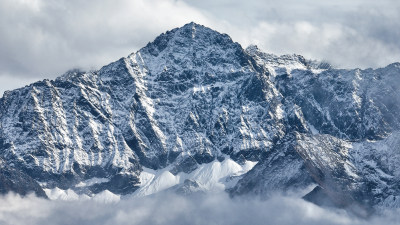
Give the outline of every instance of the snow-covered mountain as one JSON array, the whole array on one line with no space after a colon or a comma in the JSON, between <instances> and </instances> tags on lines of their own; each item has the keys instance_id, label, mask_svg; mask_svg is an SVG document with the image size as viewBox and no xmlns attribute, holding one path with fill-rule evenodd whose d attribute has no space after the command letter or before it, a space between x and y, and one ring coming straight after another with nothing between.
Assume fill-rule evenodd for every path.
<instances>
[{"instance_id":1,"label":"snow-covered mountain","mask_svg":"<svg viewBox=\"0 0 400 225\"><path fill-rule=\"evenodd\" d=\"M49 194L53 190L72 190L77 193L90 195L105 191L117 194L147 195L166 190L171 190L185 194L198 191L227 190L231 195L255 194L265 198L277 191L284 192L319 185L314 191L343 207L356 205L366 209L399 206L399 155L400 95L397 91L400 86L400 64L396 63L380 69L354 70L338 70L326 63L308 60L298 55L277 56L264 53L254 46L244 49L227 35L194 23L164 33L139 51L95 71L87 72L72 70L54 80L44 80L16 90L5 92L0 101L0 156L9 167L32 178Z\"/></svg>"}]
</instances>

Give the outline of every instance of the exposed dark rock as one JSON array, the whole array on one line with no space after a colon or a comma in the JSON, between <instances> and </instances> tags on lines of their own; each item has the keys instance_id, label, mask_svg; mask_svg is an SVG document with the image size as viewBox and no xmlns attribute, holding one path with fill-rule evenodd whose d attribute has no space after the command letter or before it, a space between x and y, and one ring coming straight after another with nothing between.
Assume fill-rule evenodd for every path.
<instances>
[{"instance_id":1,"label":"exposed dark rock","mask_svg":"<svg viewBox=\"0 0 400 225\"><path fill-rule=\"evenodd\" d=\"M243 166L250 161L258 161L257 165L245 175L229 191L231 195L256 194L265 197L276 191L286 192L317 183L336 206L370 210L382 207L400 207L400 168L399 163L400 111L400 65L396 63L380 69L354 70L335 69L327 63L307 60L299 55L277 56L261 52L255 45L244 49L227 35L194 23L190 23L161 35L139 51L92 72L72 70L53 81L45 80L5 93L0 100L0 155L5 161L1 174L3 193L11 190L23 194L32 191L44 196L37 182L48 188L73 189L81 193L96 193L106 190L121 194L133 193L141 184L140 175L146 168L156 170L168 169L173 174L194 172L199 165L231 159ZM178 185L183 194L197 188L195 179ZM81 189L77 184L91 179L104 181ZM315 190L309 197L321 196L321 190Z\"/></svg>"}]
</instances>

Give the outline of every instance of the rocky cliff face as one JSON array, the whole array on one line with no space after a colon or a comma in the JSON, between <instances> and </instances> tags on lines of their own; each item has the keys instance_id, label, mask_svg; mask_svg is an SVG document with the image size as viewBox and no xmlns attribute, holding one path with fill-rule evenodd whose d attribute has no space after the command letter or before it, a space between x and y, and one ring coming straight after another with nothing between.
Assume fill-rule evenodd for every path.
<instances>
[{"instance_id":1,"label":"rocky cliff face","mask_svg":"<svg viewBox=\"0 0 400 225\"><path fill-rule=\"evenodd\" d=\"M25 174L19 170L7 165L0 157L0 194L6 194L12 192L22 195L30 194L33 193L37 196L47 198L47 196L44 191L38 183L29 176Z\"/></svg>"},{"instance_id":2,"label":"rocky cliff face","mask_svg":"<svg viewBox=\"0 0 400 225\"><path fill-rule=\"evenodd\" d=\"M398 187L397 150L396 137L399 125L400 94L396 91L399 87L400 63L376 70L335 70L328 64L307 60L297 55L276 56L262 52L254 45L245 50L228 36L194 23L190 23L161 35L139 51L106 66L97 71L87 72L72 70L53 81L45 80L4 94L0 101L0 156L14 168L30 176L45 188L71 189L85 193L97 193L106 189L118 194L145 193L144 187L157 191L155 184L164 189L176 185L179 190L201 189L207 186L200 171L209 171L217 183L224 179L224 186L232 195L256 193L265 197L274 192L306 187L317 183L329 198L340 199L336 204L341 205L397 206ZM169 185L164 186L159 183L167 178ZM252 162L259 163L252 169Z\"/></svg>"},{"instance_id":3,"label":"rocky cliff face","mask_svg":"<svg viewBox=\"0 0 400 225\"><path fill-rule=\"evenodd\" d=\"M398 107L400 106L400 97L397 91L400 78L400 64L396 63L380 69L354 70L345 70L333 69L328 65L306 60L300 56L284 56L278 57L260 52L257 48L251 47L246 51L255 58L259 65L267 69L271 75L278 90L282 94L288 121L285 127L293 128L286 134L291 134L290 141L283 142L289 144L297 158L293 161L292 157L284 157L283 161L292 160L291 166L298 165L295 171L289 171L290 165L283 168L287 171L277 174L297 174L288 177L302 177L296 184L301 184L308 175L321 187L323 192L336 204L344 207L356 205L367 210L378 206L398 206L398 191L394 186L398 186L398 169L394 162L399 157L397 140L399 125ZM261 175L271 174L271 163L269 157L261 162L240 181L232 193L264 192L272 187L270 179ZM295 122L289 118L292 113L298 115L299 121ZM279 146L276 152L287 152L289 148ZM253 186L249 185L251 181L263 177ZM293 186L291 181L289 187Z\"/></svg>"}]
</instances>

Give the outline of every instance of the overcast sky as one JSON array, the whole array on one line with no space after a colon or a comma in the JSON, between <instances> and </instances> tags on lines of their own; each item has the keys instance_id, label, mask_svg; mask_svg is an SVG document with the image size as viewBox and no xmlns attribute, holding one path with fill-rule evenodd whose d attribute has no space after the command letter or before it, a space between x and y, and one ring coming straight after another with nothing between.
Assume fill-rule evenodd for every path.
<instances>
[{"instance_id":1,"label":"overcast sky","mask_svg":"<svg viewBox=\"0 0 400 225\"><path fill-rule=\"evenodd\" d=\"M327 60L337 67L346 68L361 67L359 68L380 67L400 60L400 0L338 0L332 1L310 0L191 0L107 0L89 1L67 0L0 0L0 97L4 90L13 89L43 78L55 78L71 68L95 69L138 50L161 33L192 21L202 24L229 35L244 47L252 43L256 44L266 52L278 54L299 54L311 59Z\"/></svg>"}]
</instances>

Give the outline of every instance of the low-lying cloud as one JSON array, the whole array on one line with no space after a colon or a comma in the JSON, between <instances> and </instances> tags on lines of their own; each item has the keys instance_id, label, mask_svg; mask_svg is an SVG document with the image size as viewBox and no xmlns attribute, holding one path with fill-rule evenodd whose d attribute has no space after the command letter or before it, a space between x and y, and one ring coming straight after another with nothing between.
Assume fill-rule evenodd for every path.
<instances>
[{"instance_id":1,"label":"low-lying cloud","mask_svg":"<svg viewBox=\"0 0 400 225\"><path fill-rule=\"evenodd\" d=\"M29 224L53 224L57 225L68 224L102 224L107 225L130 224L221 224L273 224L277 225L286 224L308 225L317 224L398 224L400 217L397 209L383 216L377 217L366 220L356 218L341 210L325 209L297 198L277 196L265 201L239 198L231 199L224 193L213 194L190 197L179 196L172 194L163 194L141 198L131 199L124 199L116 203L104 203L93 200L66 201L41 199L31 195L26 197L10 194L0 197L0 224L10 225Z\"/></svg>"}]
</instances>

